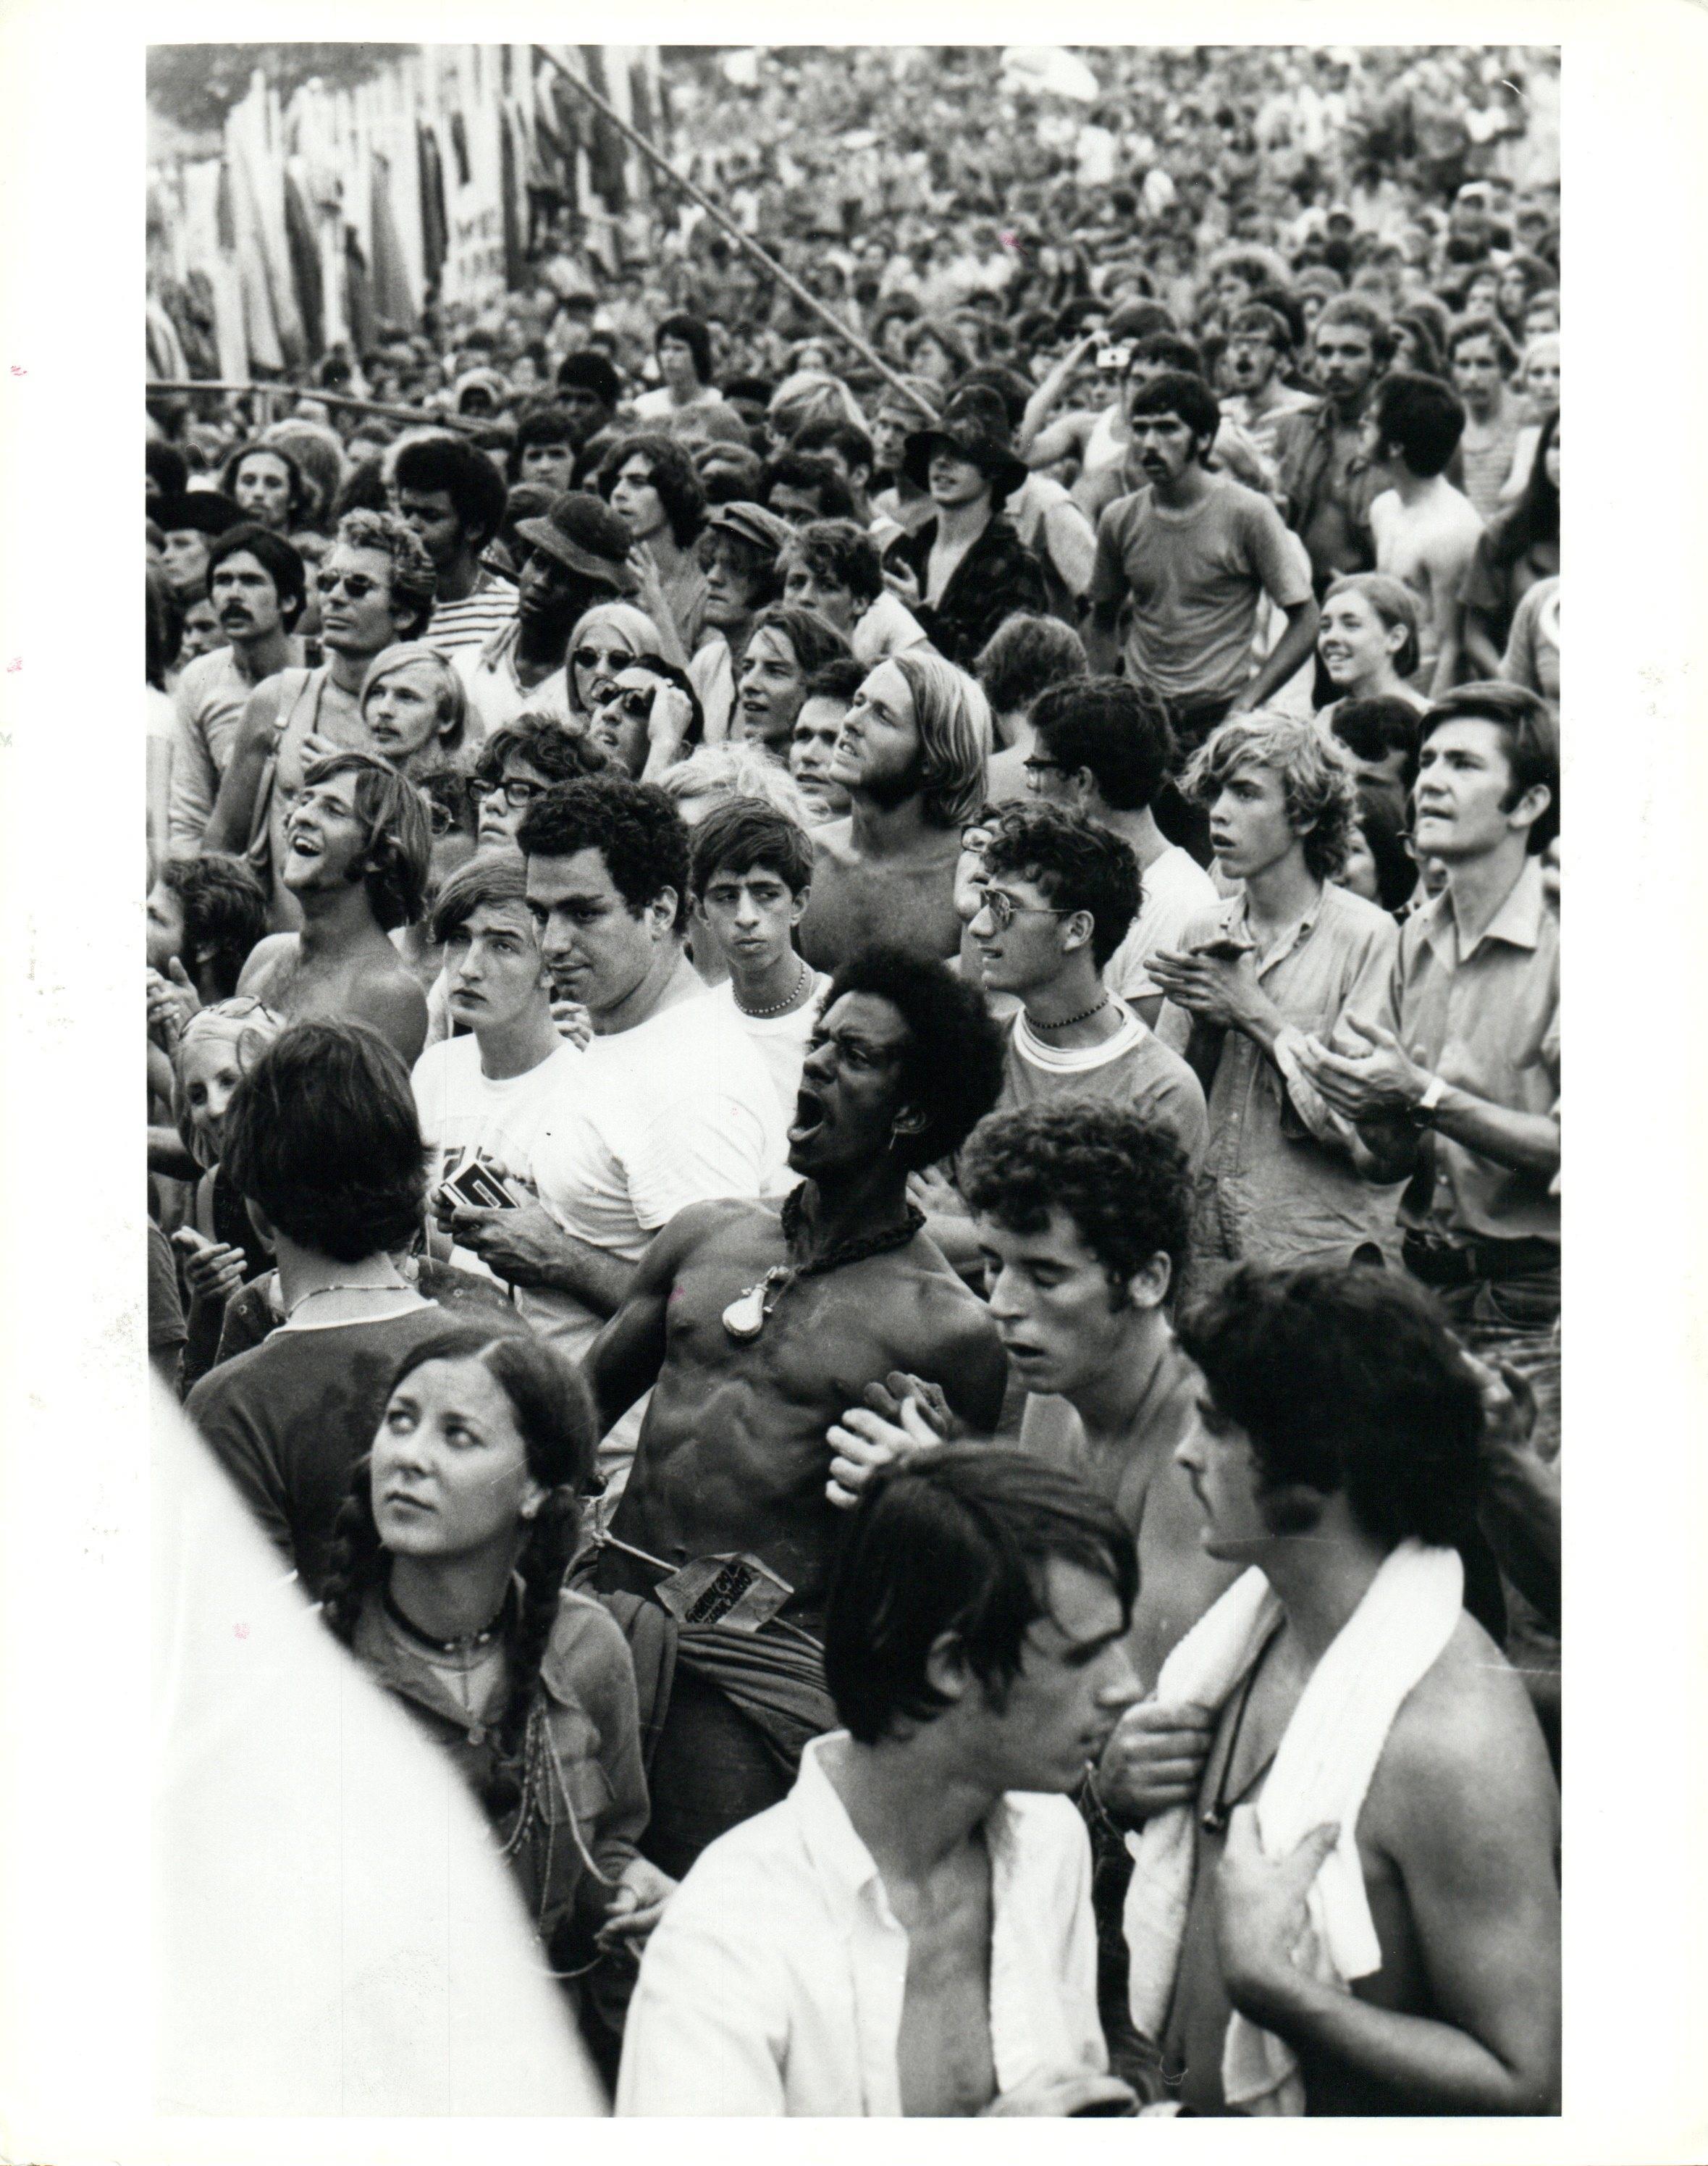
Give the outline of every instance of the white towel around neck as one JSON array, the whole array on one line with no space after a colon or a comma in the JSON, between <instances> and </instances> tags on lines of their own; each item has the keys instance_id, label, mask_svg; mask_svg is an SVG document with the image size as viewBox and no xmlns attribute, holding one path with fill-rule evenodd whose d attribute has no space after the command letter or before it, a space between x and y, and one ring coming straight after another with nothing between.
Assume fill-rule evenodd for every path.
<instances>
[{"instance_id":1,"label":"white towel around neck","mask_svg":"<svg viewBox=\"0 0 1708 2166\"><path fill-rule=\"evenodd\" d=\"M1341 1987L1379 1968L1381 1956L1364 1888L1355 1831L1366 1794L1398 1709L1444 1649L1463 1609L1463 1566L1457 1551L1407 1540L1387 1556L1361 1603L1312 1672L1285 1730L1257 1804L1257 1829L1267 1855L1284 1858L1314 1827L1337 1823L1342 1833L1308 1894L1308 1927L1293 1956L1299 1968ZM1191 1889L1194 1843L1192 1808L1180 1806L1154 1816L1126 1842L1135 1863L1122 1920L1130 1956L1129 2007L1136 2029L1160 2041L1174 1991ZM1250 1670L1282 1612L1268 1582L1255 1567L1234 1583L1169 1654L1159 1675L1155 1700L1220 1709ZM1305 2100L1295 2058L1284 2042L1234 2012L1222 2059L1226 2101L1249 2115L1303 2113Z\"/></svg>"}]
</instances>

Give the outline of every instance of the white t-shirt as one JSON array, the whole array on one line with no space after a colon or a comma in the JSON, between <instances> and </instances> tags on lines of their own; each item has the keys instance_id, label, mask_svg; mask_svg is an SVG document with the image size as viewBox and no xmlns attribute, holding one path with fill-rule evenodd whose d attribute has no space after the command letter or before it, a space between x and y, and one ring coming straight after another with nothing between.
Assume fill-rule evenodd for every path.
<instances>
[{"instance_id":1,"label":"white t-shirt","mask_svg":"<svg viewBox=\"0 0 1708 2166\"><path fill-rule=\"evenodd\" d=\"M477 1156L520 1186L530 1186L534 1144L546 1117L572 1103L583 1052L567 1039L537 1066L518 1076L499 1079L487 1076L481 1068L479 1040L472 1034L443 1039L427 1047L414 1067L412 1080L424 1141L428 1148L429 1194L469 1160ZM493 1276L488 1266L471 1250L456 1247L450 1261L461 1268ZM541 1293L541 1299L561 1302L567 1297Z\"/></svg>"},{"instance_id":2,"label":"white t-shirt","mask_svg":"<svg viewBox=\"0 0 1708 2166\"><path fill-rule=\"evenodd\" d=\"M756 1197L776 1189L787 1158L787 1138L775 1089L759 1052L735 1019L732 1003L715 1001L704 991L665 1008L630 1031L595 1038L578 1057L573 1094L558 1100L535 1133L532 1158L533 1185L547 1210L567 1232L617 1258L637 1262L653 1234L689 1204L724 1197ZM557 1297L572 1313L554 1319L560 1350L579 1359L605 1320L567 1297ZM519 1288L518 1306L532 1322L536 1296Z\"/></svg>"},{"instance_id":3,"label":"white t-shirt","mask_svg":"<svg viewBox=\"0 0 1708 2166\"><path fill-rule=\"evenodd\" d=\"M1207 872L1181 847L1171 844L1141 874L1142 900L1140 912L1103 972L1107 988L1129 1001L1162 995L1162 990L1150 976L1147 961L1158 949L1178 949L1189 921L1215 904L1218 893Z\"/></svg>"},{"instance_id":4,"label":"white t-shirt","mask_svg":"<svg viewBox=\"0 0 1708 2166\"><path fill-rule=\"evenodd\" d=\"M855 624L850 640L855 658L869 669L888 658L930 644L926 632L904 602L887 588L867 609Z\"/></svg>"},{"instance_id":5,"label":"white t-shirt","mask_svg":"<svg viewBox=\"0 0 1708 2166\"><path fill-rule=\"evenodd\" d=\"M735 1002L733 982L727 980L711 990L709 997L726 1008L760 1054L778 1096L786 1128L793 1120L805 1050L831 981L828 973L815 972L811 996L799 1008L778 1017L761 1018L746 1014ZM793 1175L784 1176L792 1184Z\"/></svg>"}]
</instances>

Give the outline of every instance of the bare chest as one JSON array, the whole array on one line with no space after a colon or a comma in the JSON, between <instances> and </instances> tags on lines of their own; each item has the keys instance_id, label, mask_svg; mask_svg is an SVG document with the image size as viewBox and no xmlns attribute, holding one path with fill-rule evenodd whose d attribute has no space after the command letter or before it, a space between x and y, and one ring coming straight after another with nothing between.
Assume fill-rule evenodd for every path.
<instances>
[{"instance_id":1,"label":"bare chest","mask_svg":"<svg viewBox=\"0 0 1708 2166\"><path fill-rule=\"evenodd\" d=\"M366 958L346 955L304 957L299 943L294 942L281 955L255 990L266 1004L293 1022L360 1019L366 992L375 974Z\"/></svg>"},{"instance_id":2,"label":"bare chest","mask_svg":"<svg viewBox=\"0 0 1708 2166\"><path fill-rule=\"evenodd\" d=\"M907 1891L894 1906L909 1936L909 1957L898 2050L898 2069L903 2114L910 2117L966 2116L978 2114L995 2096L996 2076L991 2035L989 1977L992 1910L988 1862L981 1845L967 1861L928 1889Z\"/></svg>"}]
</instances>

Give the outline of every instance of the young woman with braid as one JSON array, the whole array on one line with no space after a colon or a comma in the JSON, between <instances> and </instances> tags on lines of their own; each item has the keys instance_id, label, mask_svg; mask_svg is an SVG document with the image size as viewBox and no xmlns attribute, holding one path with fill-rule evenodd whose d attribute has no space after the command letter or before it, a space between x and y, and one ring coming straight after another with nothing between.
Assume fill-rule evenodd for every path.
<instances>
[{"instance_id":1,"label":"young woman with braid","mask_svg":"<svg viewBox=\"0 0 1708 2166\"><path fill-rule=\"evenodd\" d=\"M356 1465L333 1538L322 1613L333 1632L451 1755L481 1801L514 1873L555 1974L567 1984L626 1945L638 1951L675 1883L636 1852L648 1815L634 1667L623 1632L599 1602L562 1586L581 1537L582 1496L593 1466L595 1439L592 1405L576 1373L550 1346L514 1323L453 1323L411 1346L394 1373L371 1450Z\"/></svg>"}]
</instances>

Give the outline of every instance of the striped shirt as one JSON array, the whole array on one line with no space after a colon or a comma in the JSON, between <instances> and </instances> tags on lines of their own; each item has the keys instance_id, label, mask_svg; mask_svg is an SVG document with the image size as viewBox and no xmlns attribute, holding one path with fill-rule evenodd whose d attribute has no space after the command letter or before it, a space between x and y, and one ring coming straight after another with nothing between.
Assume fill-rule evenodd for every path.
<instances>
[{"instance_id":1,"label":"striped shirt","mask_svg":"<svg viewBox=\"0 0 1708 2166\"><path fill-rule=\"evenodd\" d=\"M427 642L447 656L466 647L482 647L514 620L517 605L517 588L483 571L473 592L459 600L436 603L424 636Z\"/></svg>"}]
</instances>

